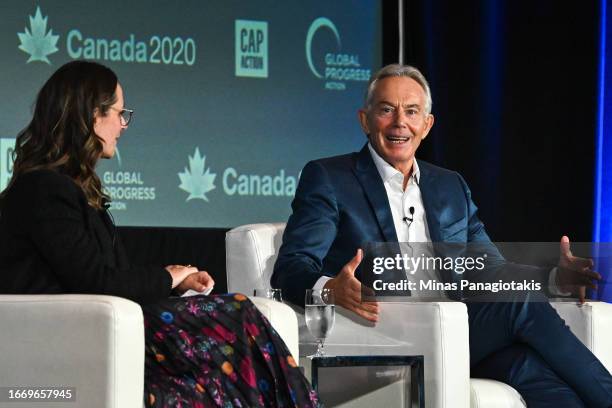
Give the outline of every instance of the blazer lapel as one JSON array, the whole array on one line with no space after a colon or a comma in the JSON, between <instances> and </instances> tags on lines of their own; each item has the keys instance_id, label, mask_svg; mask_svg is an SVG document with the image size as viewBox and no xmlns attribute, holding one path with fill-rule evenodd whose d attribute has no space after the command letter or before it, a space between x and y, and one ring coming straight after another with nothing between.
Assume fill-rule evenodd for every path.
<instances>
[{"instance_id":1,"label":"blazer lapel","mask_svg":"<svg viewBox=\"0 0 612 408\"><path fill-rule=\"evenodd\" d=\"M428 166L419 164L420 175L419 184L426 215L430 237L433 242L441 242L442 240L440 225L440 216L442 209L442 204L439 199L440 195L435 190L435 182L436 174L430 170Z\"/></svg>"},{"instance_id":2,"label":"blazer lapel","mask_svg":"<svg viewBox=\"0 0 612 408\"><path fill-rule=\"evenodd\" d=\"M373 161L368 148L366 144L357 155L357 158L354 169L354 173L361 184L378 222L382 234L387 242L397 242L398 240L385 188L379 173Z\"/></svg>"}]
</instances>

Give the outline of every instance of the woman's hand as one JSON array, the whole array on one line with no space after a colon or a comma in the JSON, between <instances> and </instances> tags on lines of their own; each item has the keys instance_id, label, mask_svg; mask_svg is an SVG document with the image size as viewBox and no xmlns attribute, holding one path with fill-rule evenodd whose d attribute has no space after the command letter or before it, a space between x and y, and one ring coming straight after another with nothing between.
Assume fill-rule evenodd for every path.
<instances>
[{"instance_id":1,"label":"woman's hand","mask_svg":"<svg viewBox=\"0 0 612 408\"><path fill-rule=\"evenodd\" d=\"M164 268L171 274L172 280L172 289L176 288L182 282L190 275L193 274L198 273L198 269L189 265L185 266L181 265L169 265Z\"/></svg>"},{"instance_id":2,"label":"woman's hand","mask_svg":"<svg viewBox=\"0 0 612 408\"><path fill-rule=\"evenodd\" d=\"M203 292L207 289L213 287L215 282L211 276L205 271L199 271L186 277L177 287L178 292L182 294L183 293L190 289L199 292Z\"/></svg>"}]
</instances>

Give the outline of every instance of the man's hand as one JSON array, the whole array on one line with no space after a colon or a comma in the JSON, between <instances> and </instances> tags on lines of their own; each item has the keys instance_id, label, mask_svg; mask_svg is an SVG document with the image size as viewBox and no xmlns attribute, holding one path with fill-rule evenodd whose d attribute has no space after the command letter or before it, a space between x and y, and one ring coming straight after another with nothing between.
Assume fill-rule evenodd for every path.
<instances>
[{"instance_id":1,"label":"man's hand","mask_svg":"<svg viewBox=\"0 0 612 408\"><path fill-rule=\"evenodd\" d=\"M326 282L324 288L333 289L336 304L354 312L360 316L370 321L374 322L378 321L378 316L379 310L377 302L362 302L361 297L362 285L360 281L354 277L355 272L363 257L363 251L358 249L356 255L343 267L338 275Z\"/></svg>"},{"instance_id":2,"label":"man's hand","mask_svg":"<svg viewBox=\"0 0 612 408\"><path fill-rule=\"evenodd\" d=\"M211 276L205 271L198 271L198 272L188 275L176 288L177 291L182 294L191 289L198 292L203 292L207 289L213 287L215 282Z\"/></svg>"},{"instance_id":3,"label":"man's hand","mask_svg":"<svg viewBox=\"0 0 612 408\"><path fill-rule=\"evenodd\" d=\"M570 292L579 298L580 303L584 303L586 295L586 288L595 289L597 287L593 280L601 280L601 275L592 270L594 264L591 259L574 257L570 249L570 239L566 236L562 236L560 246L560 256L556 281L560 290L564 292Z\"/></svg>"}]
</instances>

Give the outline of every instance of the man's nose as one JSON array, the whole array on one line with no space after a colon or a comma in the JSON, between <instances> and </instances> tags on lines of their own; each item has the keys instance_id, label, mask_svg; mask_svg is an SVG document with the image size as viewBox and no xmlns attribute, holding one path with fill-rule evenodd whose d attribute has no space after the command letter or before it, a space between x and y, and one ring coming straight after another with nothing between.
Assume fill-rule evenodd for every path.
<instances>
[{"instance_id":1,"label":"man's nose","mask_svg":"<svg viewBox=\"0 0 612 408\"><path fill-rule=\"evenodd\" d=\"M397 109L395 115L395 122L396 126L400 127L404 127L407 125L408 121L408 117L405 111L401 109Z\"/></svg>"}]
</instances>

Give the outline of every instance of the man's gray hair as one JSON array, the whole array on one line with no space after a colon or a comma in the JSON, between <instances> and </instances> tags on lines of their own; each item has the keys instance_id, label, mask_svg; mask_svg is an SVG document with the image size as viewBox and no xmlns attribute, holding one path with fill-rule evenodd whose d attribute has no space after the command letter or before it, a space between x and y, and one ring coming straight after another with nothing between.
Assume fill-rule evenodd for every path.
<instances>
[{"instance_id":1,"label":"man's gray hair","mask_svg":"<svg viewBox=\"0 0 612 408\"><path fill-rule=\"evenodd\" d=\"M417 68L407 65L391 64L386 66L385 66L372 75L369 81L365 98L365 108L369 108L371 104L374 90L378 81L388 77L407 77L416 81L423 89L425 93L425 110L427 114L431 113L432 105L432 101L431 92L427 81L421 72Z\"/></svg>"}]
</instances>

